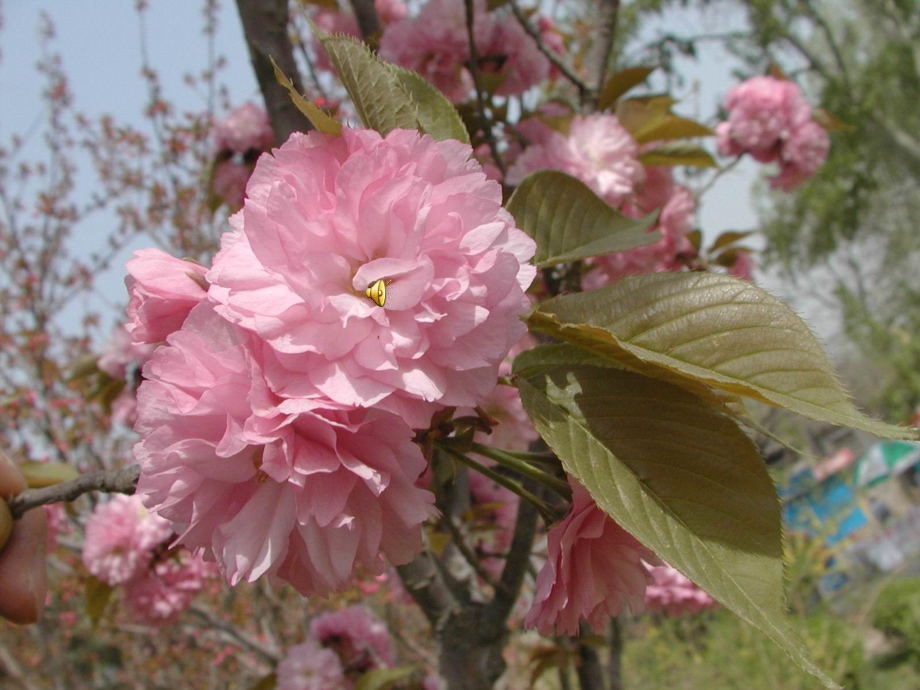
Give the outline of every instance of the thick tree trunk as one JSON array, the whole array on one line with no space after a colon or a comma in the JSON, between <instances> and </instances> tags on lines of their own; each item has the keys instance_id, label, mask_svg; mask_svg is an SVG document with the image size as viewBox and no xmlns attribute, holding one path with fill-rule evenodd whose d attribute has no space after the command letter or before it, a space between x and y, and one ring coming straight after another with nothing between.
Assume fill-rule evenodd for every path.
<instances>
[{"instance_id":1,"label":"thick tree trunk","mask_svg":"<svg viewBox=\"0 0 920 690\"><path fill-rule=\"evenodd\" d=\"M296 109L286 89L277 83L270 58L274 59L286 76L291 79L298 91L302 93L303 88L288 33L288 0L236 0L251 60L278 145L286 141L293 132L311 129L309 121Z\"/></svg>"}]
</instances>

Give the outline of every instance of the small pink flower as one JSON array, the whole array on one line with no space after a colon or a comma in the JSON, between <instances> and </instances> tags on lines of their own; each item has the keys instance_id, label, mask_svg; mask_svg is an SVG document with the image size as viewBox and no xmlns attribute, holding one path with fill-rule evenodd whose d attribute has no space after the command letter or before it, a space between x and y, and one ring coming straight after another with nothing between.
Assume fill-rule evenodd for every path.
<instances>
[{"instance_id":1,"label":"small pink flower","mask_svg":"<svg viewBox=\"0 0 920 690\"><path fill-rule=\"evenodd\" d=\"M433 513L433 495L414 484L427 465L409 427L393 414L345 407L324 399L281 399L268 389L263 373L263 344L217 316L208 303L201 303L145 367L145 379L138 393L139 419L136 428L142 439L133 450L142 470L137 492L171 524L186 547L214 558L231 585L267 574L289 582L302 593L325 593L345 586L357 561L374 573L382 571L381 553L396 565L409 562L422 546L420 524Z\"/></svg>"},{"instance_id":2,"label":"small pink flower","mask_svg":"<svg viewBox=\"0 0 920 690\"><path fill-rule=\"evenodd\" d=\"M666 564L649 568L655 581L646 588L645 608L650 611L662 611L672 616L678 616L686 614L693 615L718 605L716 601L670 565Z\"/></svg>"},{"instance_id":3,"label":"small pink flower","mask_svg":"<svg viewBox=\"0 0 920 690\"><path fill-rule=\"evenodd\" d=\"M439 675L435 673L428 673L423 680L422 685L423 690L447 690L447 685L443 678Z\"/></svg>"},{"instance_id":4,"label":"small pink flower","mask_svg":"<svg viewBox=\"0 0 920 690\"><path fill-rule=\"evenodd\" d=\"M375 0L374 4L380 20L383 25L387 26L406 17L408 13L408 9L405 3L400 0Z\"/></svg>"},{"instance_id":5,"label":"small pink flower","mask_svg":"<svg viewBox=\"0 0 920 690\"><path fill-rule=\"evenodd\" d=\"M485 177L469 146L453 140L437 142L412 130L393 130L385 139L373 131L345 129L340 137L295 134L280 148L260 159L250 181L245 208L230 220L235 232L227 236L208 276L219 314L255 333L271 347L265 349L265 374L271 388L284 399L324 397L342 405L368 407L395 412L415 428L427 428L432 414L443 406L475 406L494 389L499 364L526 329L518 317L531 306L524 292L534 278L533 243L502 207L501 186ZM364 293L377 280L389 280L385 307L376 306Z\"/></svg>"},{"instance_id":6,"label":"small pink flower","mask_svg":"<svg viewBox=\"0 0 920 690\"><path fill-rule=\"evenodd\" d=\"M125 585L125 595L129 610L135 618L150 625L161 626L175 621L178 616L190 606L194 597L203 587L205 577L213 576L212 568L198 557L183 552L179 558L170 558L156 564Z\"/></svg>"},{"instance_id":7,"label":"small pink flower","mask_svg":"<svg viewBox=\"0 0 920 690\"><path fill-rule=\"evenodd\" d=\"M627 604L633 613L642 611L646 586L653 581L643 561L653 564L660 562L654 554L618 525L596 505L588 492L571 476L569 482L573 490L573 506L569 515L548 532L548 560L538 574L533 604L525 619L525 627L536 627L542 635L549 635L555 630L560 634L577 634L580 620L585 620L596 633L601 633L608 618L619 615Z\"/></svg>"},{"instance_id":8,"label":"small pink flower","mask_svg":"<svg viewBox=\"0 0 920 690\"><path fill-rule=\"evenodd\" d=\"M342 610L325 613L312 620L309 627L310 637L321 646L335 651L345 669L359 674L375 668L383 668L394 664L394 655L389 633L385 623L375 616L363 606L355 605Z\"/></svg>"},{"instance_id":9,"label":"small pink flower","mask_svg":"<svg viewBox=\"0 0 920 690\"><path fill-rule=\"evenodd\" d=\"M146 510L139 496L117 495L107 502L99 504L87 521L85 529L85 539L82 555L84 565L92 575L109 585L123 584L140 575L150 562L153 549L170 538L172 531L166 521Z\"/></svg>"},{"instance_id":10,"label":"small pink flower","mask_svg":"<svg viewBox=\"0 0 920 690\"><path fill-rule=\"evenodd\" d=\"M135 251L127 264L128 276L125 280L129 295L127 310L128 321L125 327L134 342L141 344L152 344L165 341L169 334L179 329L193 307L199 303L208 293L202 282L208 270L199 264L178 259L158 249L152 248Z\"/></svg>"},{"instance_id":11,"label":"small pink flower","mask_svg":"<svg viewBox=\"0 0 920 690\"><path fill-rule=\"evenodd\" d=\"M246 186L253 170L250 165L231 159L227 159L216 163L211 183L212 191L231 209L239 209L244 203Z\"/></svg>"},{"instance_id":12,"label":"small pink flower","mask_svg":"<svg viewBox=\"0 0 920 690\"><path fill-rule=\"evenodd\" d=\"M540 131L540 139L528 147L509 170L508 183L517 185L529 173L545 169L559 170L580 179L613 206L617 207L632 194L645 178L644 168L638 160L638 145L629 133L612 114L596 114L587 116L576 115L572 120L567 137L544 126Z\"/></svg>"},{"instance_id":13,"label":"small pink flower","mask_svg":"<svg viewBox=\"0 0 920 690\"><path fill-rule=\"evenodd\" d=\"M319 647L315 642L310 640L289 649L286 656L277 666L277 690L341 690L346 682L341 664L333 651Z\"/></svg>"},{"instance_id":14,"label":"small pink flower","mask_svg":"<svg viewBox=\"0 0 920 690\"><path fill-rule=\"evenodd\" d=\"M213 132L214 142L213 147L215 152L226 151L239 154L244 154L251 150L263 151L269 149L274 143L274 136L269 120L267 112L258 106L251 103L247 103L237 108L220 121L215 124Z\"/></svg>"},{"instance_id":15,"label":"small pink flower","mask_svg":"<svg viewBox=\"0 0 920 690\"><path fill-rule=\"evenodd\" d=\"M514 17L509 15L498 18L488 14L487 28L482 31L482 36L477 38L477 53L481 73L497 73L501 78L501 83L495 91L498 96L510 96L522 94L548 77L550 65L549 60L542 54L533 40Z\"/></svg>"},{"instance_id":16,"label":"small pink flower","mask_svg":"<svg viewBox=\"0 0 920 690\"><path fill-rule=\"evenodd\" d=\"M756 263L750 251L739 249L736 253L735 261L729 272L732 275L752 282L754 281L753 274L756 267Z\"/></svg>"}]
</instances>

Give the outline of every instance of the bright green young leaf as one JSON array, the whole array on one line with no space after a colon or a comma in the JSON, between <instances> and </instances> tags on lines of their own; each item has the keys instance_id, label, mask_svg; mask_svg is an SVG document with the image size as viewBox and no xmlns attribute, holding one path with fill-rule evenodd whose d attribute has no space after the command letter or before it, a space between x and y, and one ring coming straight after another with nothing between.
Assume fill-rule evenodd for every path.
<instances>
[{"instance_id":1,"label":"bright green young leaf","mask_svg":"<svg viewBox=\"0 0 920 690\"><path fill-rule=\"evenodd\" d=\"M909 440L920 438L916 430L891 425L866 417L852 404L815 336L790 307L751 283L725 274L695 273L659 273L628 277L608 287L575 295L565 295L546 301L528 317L529 328L592 350L652 377L674 380L674 374L735 395L744 396L821 421L855 428L884 437Z\"/></svg>"},{"instance_id":2,"label":"bright green young leaf","mask_svg":"<svg viewBox=\"0 0 920 690\"><path fill-rule=\"evenodd\" d=\"M316 130L323 133L337 135L341 134L342 124L330 117L314 104L306 99L298 92L293 83L282 71L270 56L276 80L279 84L288 90L292 101L297 109L305 115Z\"/></svg>"},{"instance_id":3,"label":"bright green young leaf","mask_svg":"<svg viewBox=\"0 0 920 690\"><path fill-rule=\"evenodd\" d=\"M393 687L396 683L405 679L412 675L415 671L415 667L407 666L402 667L374 669L366 672L359 678L355 685L355 690L388 690Z\"/></svg>"},{"instance_id":4,"label":"bright green young leaf","mask_svg":"<svg viewBox=\"0 0 920 690\"><path fill-rule=\"evenodd\" d=\"M410 94L418 109L417 117L422 129L436 140L455 139L470 144L469 134L459 114L453 105L443 94L420 75L415 72L395 66L390 66L403 86Z\"/></svg>"},{"instance_id":5,"label":"bright green young leaf","mask_svg":"<svg viewBox=\"0 0 920 690\"><path fill-rule=\"evenodd\" d=\"M313 31L326 51L343 85L351 98L364 125L384 135L396 128L418 129L418 114L416 106L408 91L391 66L381 60L370 51L364 43L352 37L343 35L330 35L312 26Z\"/></svg>"},{"instance_id":6,"label":"bright green young leaf","mask_svg":"<svg viewBox=\"0 0 920 690\"><path fill-rule=\"evenodd\" d=\"M703 148L691 142L683 141L671 141L664 143L649 151L640 155L638 160L647 166L672 166L681 165L697 167L718 167L711 155Z\"/></svg>"},{"instance_id":7,"label":"bright green young leaf","mask_svg":"<svg viewBox=\"0 0 920 690\"><path fill-rule=\"evenodd\" d=\"M20 464L19 467L25 478L29 488L42 488L51 486L78 478L81 473L73 466L65 463L53 462L40 462L31 461Z\"/></svg>"},{"instance_id":8,"label":"bright green young leaf","mask_svg":"<svg viewBox=\"0 0 920 690\"><path fill-rule=\"evenodd\" d=\"M634 67L618 71L609 78L599 97L598 108L604 110L611 106L626 92L645 81L656 68L652 67Z\"/></svg>"},{"instance_id":9,"label":"bright green young leaf","mask_svg":"<svg viewBox=\"0 0 920 690\"><path fill-rule=\"evenodd\" d=\"M671 384L630 372L583 366L558 366L517 381L523 404L540 435L558 456L566 469L586 487L599 506L627 531L786 651L802 667L830 687L837 687L808 659L808 653L787 620L784 606L780 507L775 488L753 443L731 420L704 401Z\"/></svg>"},{"instance_id":10,"label":"bright green young leaf","mask_svg":"<svg viewBox=\"0 0 920 690\"><path fill-rule=\"evenodd\" d=\"M661 238L658 232L646 232L656 215L651 215L639 220L629 219L619 214L582 182L566 174L556 171L545 170L529 174L517 188L508 202L507 209L513 215L518 226L537 242L537 251L534 261L540 268L651 244Z\"/></svg>"},{"instance_id":11,"label":"bright green young leaf","mask_svg":"<svg viewBox=\"0 0 920 690\"><path fill-rule=\"evenodd\" d=\"M87 606L87 612L94 626L100 621L113 592L113 588L109 585L92 576L88 575L85 582L85 588L84 592Z\"/></svg>"},{"instance_id":12,"label":"bright green young leaf","mask_svg":"<svg viewBox=\"0 0 920 690\"><path fill-rule=\"evenodd\" d=\"M651 120L649 125L639 130L635 135L637 142L641 144L662 140L669 140L695 137L714 136L714 131L692 120L671 114L669 114L660 121Z\"/></svg>"}]
</instances>

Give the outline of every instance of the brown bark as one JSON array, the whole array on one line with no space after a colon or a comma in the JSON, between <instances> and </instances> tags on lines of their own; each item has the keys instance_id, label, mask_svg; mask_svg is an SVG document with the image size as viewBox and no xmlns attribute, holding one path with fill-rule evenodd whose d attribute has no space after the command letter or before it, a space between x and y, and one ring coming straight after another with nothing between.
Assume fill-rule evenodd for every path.
<instances>
[{"instance_id":1,"label":"brown bark","mask_svg":"<svg viewBox=\"0 0 920 690\"><path fill-rule=\"evenodd\" d=\"M296 109L286 89L277 83L270 58L274 59L286 76L291 79L299 93L303 93L303 86L294 57L293 48L288 35L288 0L236 0L253 67L278 144L285 142L293 132L311 130L311 125L304 115Z\"/></svg>"},{"instance_id":2,"label":"brown bark","mask_svg":"<svg viewBox=\"0 0 920 690\"><path fill-rule=\"evenodd\" d=\"M377 47L373 44L378 40L382 32L382 28L376 8L374 4L373 0L351 0L351 4L363 40L371 44L373 48Z\"/></svg>"}]
</instances>

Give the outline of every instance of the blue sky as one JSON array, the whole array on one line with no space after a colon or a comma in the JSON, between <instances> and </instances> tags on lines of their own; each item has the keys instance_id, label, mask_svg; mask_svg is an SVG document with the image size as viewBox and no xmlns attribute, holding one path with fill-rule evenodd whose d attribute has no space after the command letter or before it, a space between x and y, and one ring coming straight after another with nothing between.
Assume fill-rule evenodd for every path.
<instances>
[{"instance_id":1,"label":"blue sky","mask_svg":"<svg viewBox=\"0 0 920 690\"><path fill-rule=\"evenodd\" d=\"M57 28L56 50L62 54L78 110L92 117L110 112L116 119L143 127L142 107L145 101L145 86L139 75L141 63L138 16L130 0L5 0L2 5L4 24L0 40L0 137L6 138L13 132L26 132L43 111L34 66L39 57L37 35L39 11L48 12ZM200 109L203 99L182 82L183 74L200 70L207 62L207 45L201 33L202 21L200 3L193 0L152 0L146 15L148 48L151 64L159 71L167 98L181 108ZM747 160L718 183L705 198L698 218L706 236L712 237L727 229L746 229L756 225L750 190L759 170ZM688 81L679 112L703 119L709 117L728 89L736 82L731 75L733 64L728 55L709 43L696 62L684 59L679 65ZM228 59L223 81L229 85L232 102L260 101L234 2L227 1L221 9L215 51ZM697 11L673 10L643 33L649 38L661 30L684 35L725 30L739 25L739 17L721 10ZM124 299L123 276L116 272L99 277L96 288L100 299L107 295L113 304ZM105 227L88 228L84 237L105 237ZM41 151L36 140L32 150Z\"/></svg>"}]
</instances>

